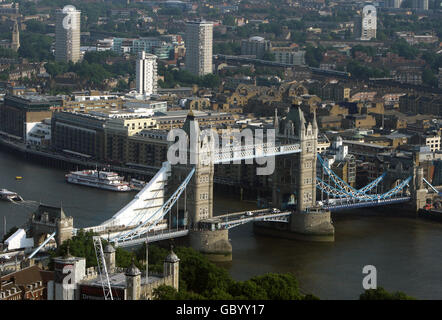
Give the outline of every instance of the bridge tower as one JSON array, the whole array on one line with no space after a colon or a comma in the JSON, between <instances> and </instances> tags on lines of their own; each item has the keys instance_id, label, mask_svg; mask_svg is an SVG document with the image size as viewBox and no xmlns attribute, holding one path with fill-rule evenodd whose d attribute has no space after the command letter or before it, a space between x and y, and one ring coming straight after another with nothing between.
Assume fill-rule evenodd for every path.
<instances>
[{"instance_id":1,"label":"bridge tower","mask_svg":"<svg viewBox=\"0 0 442 320\"><path fill-rule=\"evenodd\" d=\"M285 120L277 123L277 136L283 144L299 143L302 151L293 155L281 157L276 161L276 168L273 177L273 191L272 198L274 207L293 210L289 225L282 228L280 224L266 223L255 223L254 230L258 233L280 237L314 241L334 241L334 228L331 222L330 211L316 207L316 174L318 126L315 112L311 120L307 121L299 105L292 105Z\"/></svg>"},{"instance_id":2,"label":"bridge tower","mask_svg":"<svg viewBox=\"0 0 442 320\"><path fill-rule=\"evenodd\" d=\"M194 166L195 172L186 189L186 194L185 199L180 199L179 204L180 209L186 207L187 224L190 230L189 235L190 245L195 249L203 253L209 254L214 260L231 260L232 247L228 239L228 230L200 230L198 224L202 220L212 218L213 214L213 189L214 165L212 157L214 149L215 140L210 130L205 130L201 131L197 120L192 110L190 111L184 124L183 129L187 135L187 146L186 163L172 166L171 184L169 189L172 193L185 178Z\"/></svg>"},{"instance_id":3,"label":"bridge tower","mask_svg":"<svg viewBox=\"0 0 442 320\"><path fill-rule=\"evenodd\" d=\"M274 206L279 207L287 206L287 204L295 205L297 212L305 212L307 208L315 207L316 199L316 158L318 128L315 113L311 122L306 121L304 114L299 106L293 104L285 120L281 124L278 129L278 136L281 141L286 144L299 143L302 151L293 155L280 157L277 161L277 166L273 178L273 193L272 197Z\"/></svg>"},{"instance_id":4,"label":"bridge tower","mask_svg":"<svg viewBox=\"0 0 442 320\"><path fill-rule=\"evenodd\" d=\"M416 166L416 164L413 168L413 176L411 186L411 197L413 205L413 211L417 212L421 209L426 205L427 196L428 192L424 185L423 180L424 174L422 166Z\"/></svg>"},{"instance_id":5,"label":"bridge tower","mask_svg":"<svg viewBox=\"0 0 442 320\"><path fill-rule=\"evenodd\" d=\"M203 219L207 219L213 217L213 187L214 165L211 159L213 149L210 147L213 142L212 138L207 131L201 132L199 125L192 111L190 111L184 124L183 129L186 133L188 138L187 143L187 148L186 163L172 166L172 177L176 180L174 184L179 184L187 175L194 166L195 172L187 187L186 192L187 196L186 201L186 208L188 212L188 223L191 228L196 228L199 221Z\"/></svg>"}]
</instances>

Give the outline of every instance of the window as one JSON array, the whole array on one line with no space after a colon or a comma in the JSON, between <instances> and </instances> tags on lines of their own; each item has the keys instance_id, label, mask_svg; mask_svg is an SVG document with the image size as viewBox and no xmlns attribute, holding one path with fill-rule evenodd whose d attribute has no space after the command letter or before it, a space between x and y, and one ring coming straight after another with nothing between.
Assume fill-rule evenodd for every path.
<instances>
[{"instance_id":1,"label":"window","mask_svg":"<svg viewBox=\"0 0 442 320\"><path fill-rule=\"evenodd\" d=\"M310 192L305 192L303 195L303 199L304 203L309 202L312 200L312 193Z\"/></svg>"},{"instance_id":2,"label":"window","mask_svg":"<svg viewBox=\"0 0 442 320\"><path fill-rule=\"evenodd\" d=\"M207 192L205 193L200 193L200 200L208 200L209 196Z\"/></svg>"},{"instance_id":3,"label":"window","mask_svg":"<svg viewBox=\"0 0 442 320\"><path fill-rule=\"evenodd\" d=\"M204 207L201 207L199 211L200 218L207 218L208 216L208 208Z\"/></svg>"}]
</instances>

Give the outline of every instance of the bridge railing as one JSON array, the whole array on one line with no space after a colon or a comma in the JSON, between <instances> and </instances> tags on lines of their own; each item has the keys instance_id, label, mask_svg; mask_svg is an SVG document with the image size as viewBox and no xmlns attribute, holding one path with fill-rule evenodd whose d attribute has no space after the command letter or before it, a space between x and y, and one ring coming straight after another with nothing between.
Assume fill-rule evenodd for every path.
<instances>
[{"instance_id":1,"label":"bridge railing","mask_svg":"<svg viewBox=\"0 0 442 320\"><path fill-rule=\"evenodd\" d=\"M256 158L274 156L302 152L299 144L282 145L278 145L273 143L264 143L262 144L249 145L241 146L230 146L223 148L220 150L215 150L213 154L213 161L215 164L232 162L233 161L238 161Z\"/></svg>"}]
</instances>

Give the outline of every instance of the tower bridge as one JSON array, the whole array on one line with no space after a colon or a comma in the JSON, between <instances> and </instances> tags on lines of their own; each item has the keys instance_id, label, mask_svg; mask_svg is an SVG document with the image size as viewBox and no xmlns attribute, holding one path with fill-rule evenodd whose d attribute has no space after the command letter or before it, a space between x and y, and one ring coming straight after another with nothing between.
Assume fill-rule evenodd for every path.
<instances>
[{"instance_id":1,"label":"tower bridge","mask_svg":"<svg viewBox=\"0 0 442 320\"><path fill-rule=\"evenodd\" d=\"M186 236L192 247L219 260L230 260L232 249L228 236L228 230L246 223L254 222L254 230L259 233L269 234L290 238L298 238L317 241L334 241L334 229L330 216L331 211L407 203L415 211L424 207L427 199L434 190L424 188L423 168L415 168L407 174L402 169L400 177L388 177L394 184L390 189L382 193L378 192L378 186L387 179L388 173L383 174L363 188L356 189L346 183L335 174L317 152L318 127L315 114L308 121L299 106L293 106L282 123L275 118L276 141L249 145L232 146L220 151L213 148L215 139L209 134L202 135L197 121L192 113L188 115L183 128L188 136L198 137L190 146L192 139L188 139L184 163L172 165L168 162L164 162L162 167L146 186L124 207L110 219L97 226L84 228L85 231L91 231L111 241L117 246L132 246L146 242L152 242ZM213 216L213 204L214 164L225 165L231 162L259 158L275 159L275 169L269 178L272 186L272 208ZM78 231L74 228L73 235Z\"/></svg>"}]
</instances>

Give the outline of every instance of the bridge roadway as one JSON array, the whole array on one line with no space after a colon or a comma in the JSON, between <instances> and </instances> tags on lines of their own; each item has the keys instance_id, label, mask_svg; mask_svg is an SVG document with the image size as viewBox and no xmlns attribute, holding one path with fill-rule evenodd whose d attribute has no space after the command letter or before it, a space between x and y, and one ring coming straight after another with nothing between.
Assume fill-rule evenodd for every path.
<instances>
[{"instance_id":1,"label":"bridge roadway","mask_svg":"<svg viewBox=\"0 0 442 320\"><path fill-rule=\"evenodd\" d=\"M230 229L248 223L256 221L270 221L287 223L292 212L288 210L284 211L274 208L266 208L257 210L236 212L223 215L216 216L209 219L204 219L199 222L199 229L206 230L211 230ZM156 229L148 232L148 236L144 235L140 237L115 243L115 246L128 247L139 245L145 243L147 238L148 243L180 237L188 235L189 231L188 227L174 228L167 228L164 219L162 224L154 227ZM398 198L370 201L362 201L354 203L344 202L327 205L323 203L322 207L331 211L343 210L356 208L380 206L384 205L408 202L412 198L408 197L396 197ZM106 239L106 233L102 231L101 236ZM124 229L120 229L117 233L121 234Z\"/></svg>"},{"instance_id":2,"label":"bridge roadway","mask_svg":"<svg viewBox=\"0 0 442 320\"><path fill-rule=\"evenodd\" d=\"M352 209L359 208L380 206L392 204L401 203L407 202L411 200L411 197L403 196L404 197L399 197L388 199L383 199L368 201L348 202L336 200L335 204L324 204L320 207L332 211Z\"/></svg>"},{"instance_id":3,"label":"bridge roadway","mask_svg":"<svg viewBox=\"0 0 442 320\"><path fill-rule=\"evenodd\" d=\"M258 144L235 146L236 145L222 147L221 150L218 150L212 154L212 160L214 164L218 164L222 163L227 164L232 162L236 162L240 163L244 160L251 160L256 158L271 157L296 153L302 152L299 144L295 144L283 145L279 143L256 143Z\"/></svg>"},{"instance_id":4,"label":"bridge roadway","mask_svg":"<svg viewBox=\"0 0 442 320\"><path fill-rule=\"evenodd\" d=\"M211 230L228 229L247 223L255 221L274 221L287 222L292 212L290 211L281 211L277 209L272 208L268 209L265 209L232 213L218 216L200 221L199 225L199 229L206 230ZM147 241L150 243L188 235L189 229L185 227L168 229L167 227L150 231L147 236L143 235L142 237L115 243L115 246L128 247L139 245ZM102 236L104 239L105 235L103 232Z\"/></svg>"},{"instance_id":5,"label":"bridge roadway","mask_svg":"<svg viewBox=\"0 0 442 320\"><path fill-rule=\"evenodd\" d=\"M129 247L136 246L142 244L146 242L151 243L163 240L166 240L174 238L181 237L188 235L190 229L184 228L175 228L173 229L165 229L152 231L140 238L130 239L132 240L126 240L122 242L116 242L113 244L117 247Z\"/></svg>"},{"instance_id":6,"label":"bridge roadway","mask_svg":"<svg viewBox=\"0 0 442 320\"><path fill-rule=\"evenodd\" d=\"M281 211L275 208L267 208L258 210L237 212L213 217L209 219L205 219L200 221L200 226L204 229L209 229L213 230L220 229L228 229L247 223L255 221L276 221L287 222L289 216L293 213L290 211Z\"/></svg>"}]
</instances>

